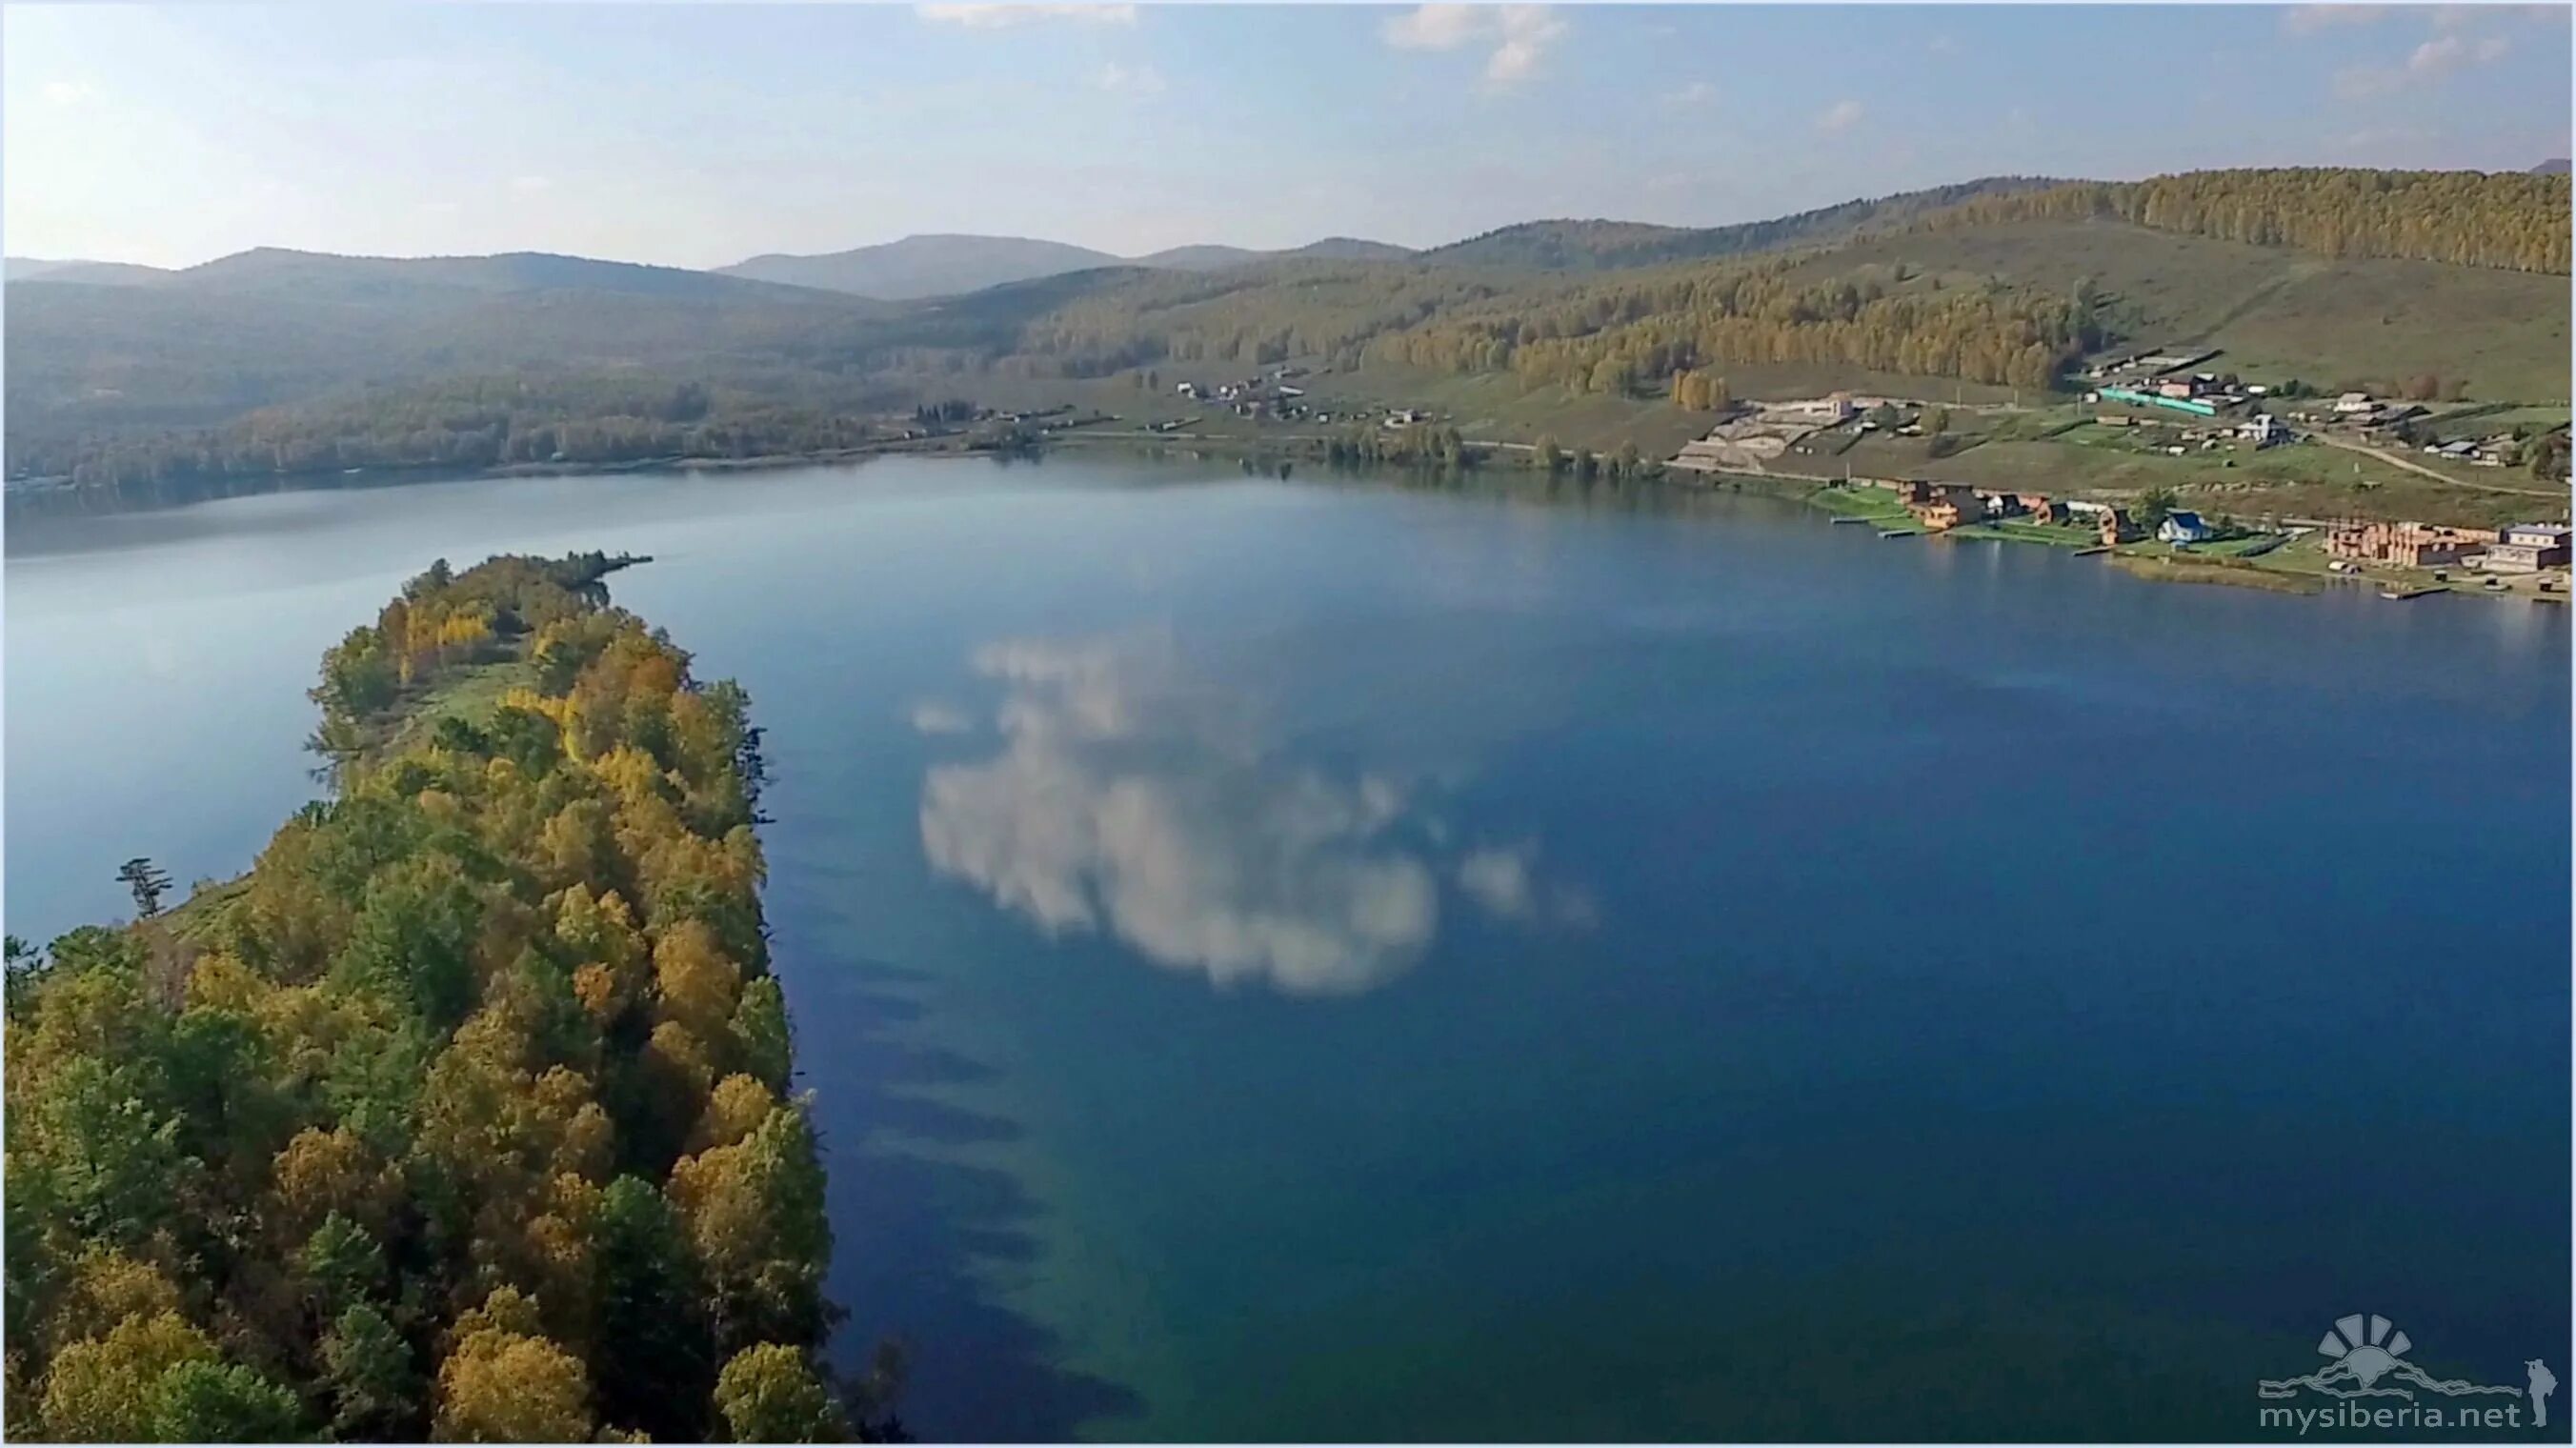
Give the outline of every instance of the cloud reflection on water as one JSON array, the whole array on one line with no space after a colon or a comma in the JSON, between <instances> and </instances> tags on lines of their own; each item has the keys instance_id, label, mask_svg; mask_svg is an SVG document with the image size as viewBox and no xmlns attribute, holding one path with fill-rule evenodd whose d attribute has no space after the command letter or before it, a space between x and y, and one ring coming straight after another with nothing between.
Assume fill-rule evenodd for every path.
<instances>
[{"instance_id":1,"label":"cloud reflection on water","mask_svg":"<svg viewBox=\"0 0 2576 1448\"><path fill-rule=\"evenodd\" d=\"M1576 893L1534 880L1535 844L1479 848L1447 862L1446 829L1424 815L1406 780L1375 772L1344 779L1272 754L1244 702L1187 675L1167 635L1128 635L1077 641L1015 640L978 649L972 665L1006 690L994 717L1003 745L989 760L934 765L925 776L919 817L924 849L935 870L973 884L1050 934L1106 931L1162 966L1202 972L1219 987L1259 981L1292 995L1354 994L1390 981L1416 962L1438 929L1443 875L1496 919L1578 923L1588 910Z\"/></svg>"}]
</instances>

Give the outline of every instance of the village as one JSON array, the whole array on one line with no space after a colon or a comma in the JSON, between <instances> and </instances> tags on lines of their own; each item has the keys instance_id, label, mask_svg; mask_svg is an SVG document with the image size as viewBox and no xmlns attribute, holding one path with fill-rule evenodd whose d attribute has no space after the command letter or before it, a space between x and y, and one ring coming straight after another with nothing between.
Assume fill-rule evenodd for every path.
<instances>
[{"instance_id":1,"label":"village","mask_svg":"<svg viewBox=\"0 0 2576 1448\"><path fill-rule=\"evenodd\" d=\"M2568 526L2545 520L2488 528L2330 518L2268 519L2254 525L2176 505L2168 488L2129 500L2101 499L1955 481L1860 475L1845 461L1834 479L1831 463L1873 436L1929 440L1922 453L1936 460L1962 450L1955 430L2032 410L1833 392L1823 397L1734 403L1705 437L1686 444L1665 465L1667 475L1712 482L1722 475L1799 477L1825 483L1818 502L1861 505L1836 521L1877 523L1888 537L1954 534L2073 545L2088 553L2160 543L2168 556L2247 564L2296 543L2292 557L2333 577L2381 571L2389 598L2413 597L2453 584L2452 570L2478 576L2482 590L2567 598L2571 535ZM2533 440L2508 429L2438 438L2431 429L2456 430L2424 402L2346 390L2330 397L2251 382L2211 367L2220 354L2209 349L2171 349L2104 358L2084 369L2083 409L2025 437L2052 438L2086 428L2131 452L2204 459L2221 470L2236 468L2241 457L2304 442L2338 447L2401 468L2432 472L2402 456L2414 451L2450 466L2503 467L2520 463ZM2472 423L2481 409L2465 408L2453 416Z\"/></svg>"}]
</instances>

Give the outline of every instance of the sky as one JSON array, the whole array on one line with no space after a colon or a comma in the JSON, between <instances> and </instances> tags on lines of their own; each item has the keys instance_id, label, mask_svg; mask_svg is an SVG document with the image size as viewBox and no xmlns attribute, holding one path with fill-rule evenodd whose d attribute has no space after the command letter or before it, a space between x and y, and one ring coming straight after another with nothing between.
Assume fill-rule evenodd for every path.
<instances>
[{"instance_id":1,"label":"sky","mask_svg":"<svg viewBox=\"0 0 2576 1448\"><path fill-rule=\"evenodd\" d=\"M693 267L947 232L1040 236L1127 255L1193 242L1279 248L1337 234L1429 246L1534 217L1579 216L1712 226L1994 173L2122 178L2238 164L2519 168L2569 153L2571 46L2567 7L1587 6L721 4L119 6L10 4L0 14L0 238L10 255L188 265L257 245L388 256L548 251Z\"/></svg>"}]
</instances>

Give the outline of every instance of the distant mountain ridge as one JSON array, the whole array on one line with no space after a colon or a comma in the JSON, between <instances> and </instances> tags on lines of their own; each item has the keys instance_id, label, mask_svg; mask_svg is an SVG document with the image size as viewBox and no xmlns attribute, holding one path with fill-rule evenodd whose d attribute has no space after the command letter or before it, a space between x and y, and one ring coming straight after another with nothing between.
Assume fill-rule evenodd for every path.
<instances>
[{"instance_id":1,"label":"distant mountain ridge","mask_svg":"<svg viewBox=\"0 0 2576 1448\"><path fill-rule=\"evenodd\" d=\"M12 282L33 280L100 285L152 285L173 274L165 269L136 264L76 259L49 259L8 257L5 264L5 279Z\"/></svg>"},{"instance_id":2,"label":"distant mountain ridge","mask_svg":"<svg viewBox=\"0 0 2576 1448\"><path fill-rule=\"evenodd\" d=\"M810 255L768 254L715 270L718 274L835 291L889 301L962 294L1006 284L1107 267L1135 266L1161 270L1210 271L1281 259L1401 260L1414 254L1404 247L1338 236L1288 250L1266 251L1215 244L1184 246L1130 258L1064 243L1029 238L930 233L842 252Z\"/></svg>"},{"instance_id":3,"label":"distant mountain ridge","mask_svg":"<svg viewBox=\"0 0 2576 1448\"><path fill-rule=\"evenodd\" d=\"M1997 176L1844 203L1762 221L1707 228L1690 228L1606 220L1539 220L1512 225L1420 253L1424 262L1561 271L1592 271L1722 257L1784 246L1842 240L1873 227L1890 226L1970 200L2042 190L2066 183L2053 177Z\"/></svg>"},{"instance_id":4,"label":"distant mountain ridge","mask_svg":"<svg viewBox=\"0 0 2576 1448\"><path fill-rule=\"evenodd\" d=\"M2530 168L2529 174L2538 175L2554 175L2571 174L2571 162L2569 158L2553 158L2544 161Z\"/></svg>"}]
</instances>

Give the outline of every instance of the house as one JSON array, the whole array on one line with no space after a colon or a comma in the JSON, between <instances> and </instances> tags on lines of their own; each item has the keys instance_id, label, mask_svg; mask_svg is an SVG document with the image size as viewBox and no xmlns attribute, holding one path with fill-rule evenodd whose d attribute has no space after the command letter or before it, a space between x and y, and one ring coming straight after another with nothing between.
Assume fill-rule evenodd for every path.
<instances>
[{"instance_id":1,"label":"house","mask_svg":"<svg viewBox=\"0 0 2576 1448\"><path fill-rule=\"evenodd\" d=\"M2196 512L2185 510L2172 510L2158 527L2156 536L2161 541L2178 545L2200 542L2210 537L2212 530L2204 523Z\"/></svg>"},{"instance_id":2,"label":"house","mask_svg":"<svg viewBox=\"0 0 2576 1448\"><path fill-rule=\"evenodd\" d=\"M1198 400L1201 396L1201 390L1196 382L1184 381L1177 384L1175 391L1179 396L1193 400Z\"/></svg>"},{"instance_id":3,"label":"house","mask_svg":"<svg viewBox=\"0 0 2576 1448\"><path fill-rule=\"evenodd\" d=\"M2526 573L2548 568L2567 566L2571 557L2569 528L2560 525L2526 524L2505 529L2502 539L2487 548L2482 566L2488 571Z\"/></svg>"},{"instance_id":4,"label":"house","mask_svg":"<svg viewBox=\"0 0 2576 1448\"><path fill-rule=\"evenodd\" d=\"M2105 546L2116 545L2134 536L2134 529L2126 513L2117 507L2104 507L2098 515L2100 543Z\"/></svg>"},{"instance_id":5,"label":"house","mask_svg":"<svg viewBox=\"0 0 2576 1448\"><path fill-rule=\"evenodd\" d=\"M2198 389L2192 381L2185 380L2160 383L2156 390L2158 395L2166 398L2179 399L2191 399Z\"/></svg>"},{"instance_id":6,"label":"house","mask_svg":"<svg viewBox=\"0 0 2576 1448\"><path fill-rule=\"evenodd\" d=\"M1908 510L1927 531L1939 532L1953 528L1980 515L1962 508L1958 502L1948 497L1939 497L1925 502L1909 505Z\"/></svg>"},{"instance_id":7,"label":"house","mask_svg":"<svg viewBox=\"0 0 2576 1448\"><path fill-rule=\"evenodd\" d=\"M2236 425L2235 434L2239 439L2250 442L2258 449L2286 443L2292 440L2291 430L2272 414L2264 412Z\"/></svg>"},{"instance_id":8,"label":"house","mask_svg":"<svg viewBox=\"0 0 2576 1448\"><path fill-rule=\"evenodd\" d=\"M2333 405L2333 411L2338 414L2368 413L2375 410L2376 405L2366 392L2348 392L2341 395Z\"/></svg>"}]
</instances>

